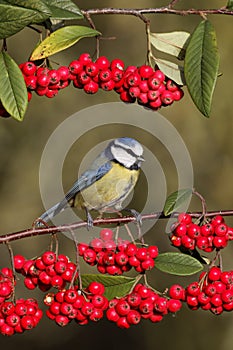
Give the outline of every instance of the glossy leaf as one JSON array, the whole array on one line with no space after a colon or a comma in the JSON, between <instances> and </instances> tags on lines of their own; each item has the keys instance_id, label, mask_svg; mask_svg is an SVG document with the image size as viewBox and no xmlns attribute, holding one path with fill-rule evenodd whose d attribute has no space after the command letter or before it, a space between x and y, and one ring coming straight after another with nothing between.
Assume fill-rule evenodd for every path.
<instances>
[{"instance_id":1,"label":"glossy leaf","mask_svg":"<svg viewBox=\"0 0 233 350\"><path fill-rule=\"evenodd\" d=\"M111 276L96 274L86 274L81 277L83 278L82 279L83 287L86 288L92 281L96 281L102 283L105 287L105 292L104 294L109 300L115 297L122 297L126 295L130 291L134 284L136 280L135 278L126 277L120 276Z\"/></svg>"},{"instance_id":2,"label":"glossy leaf","mask_svg":"<svg viewBox=\"0 0 233 350\"><path fill-rule=\"evenodd\" d=\"M0 54L0 99L4 107L11 116L18 121L22 120L27 109L28 101L27 91L23 76L17 64L6 52L2 51Z\"/></svg>"},{"instance_id":3,"label":"glossy leaf","mask_svg":"<svg viewBox=\"0 0 233 350\"><path fill-rule=\"evenodd\" d=\"M192 194L192 189L182 189L177 191L176 191L169 195L166 200L163 211L166 216L170 215L170 214L178 209L181 205L187 201Z\"/></svg>"},{"instance_id":4,"label":"glossy leaf","mask_svg":"<svg viewBox=\"0 0 233 350\"><path fill-rule=\"evenodd\" d=\"M34 12L34 17L31 23L39 23L43 21L48 18L51 14L51 13L48 7L40 0L32 0L34 1L28 0L7 0L3 2L5 2L8 3L13 6L25 9L26 10L30 10Z\"/></svg>"},{"instance_id":5,"label":"glossy leaf","mask_svg":"<svg viewBox=\"0 0 233 350\"><path fill-rule=\"evenodd\" d=\"M36 60L48 57L56 53L66 49L73 45L81 39L87 37L91 37L101 34L95 30L88 27L82 26L78 26L72 25L74 26L67 26L59 29L54 32L37 46L33 52L30 58L32 60Z\"/></svg>"},{"instance_id":6,"label":"glossy leaf","mask_svg":"<svg viewBox=\"0 0 233 350\"><path fill-rule=\"evenodd\" d=\"M72 19L79 19L83 18L83 16L80 10L74 2L70 0L42 0L50 10L51 12L51 17L55 19L67 20Z\"/></svg>"},{"instance_id":7,"label":"glossy leaf","mask_svg":"<svg viewBox=\"0 0 233 350\"><path fill-rule=\"evenodd\" d=\"M36 19L36 14L34 11L28 10L14 6L5 5L0 3L0 39L6 38L12 35L13 35L21 30L26 26L32 22L35 17Z\"/></svg>"},{"instance_id":8,"label":"glossy leaf","mask_svg":"<svg viewBox=\"0 0 233 350\"><path fill-rule=\"evenodd\" d=\"M219 55L217 46L215 30L210 22L204 19L197 27L191 36L188 46L187 46L184 64L184 73L187 86L194 103L204 116L209 117L210 113L213 93L218 74L219 62Z\"/></svg>"},{"instance_id":9,"label":"glossy leaf","mask_svg":"<svg viewBox=\"0 0 233 350\"><path fill-rule=\"evenodd\" d=\"M176 32L162 33L151 33L150 36L150 40L152 45L158 50L169 54L179 58L179 59L183 59L184 58L184 54L190 34L188 32L180 31L174 31Z\"/></svg>"},{"instance_id":10,"label":"glossy leaf","mask_svg":"<svg viewBox=\"0 0 233 350\"><path fill-rule=\"evenodd\" d=\"M174 252L170 252L166 253L163 253L158 256L155 261L155 264L156 268L162 271L170 274L182 276L191 275L196 273L202 270L203 268L202 264L196 259L188 255L180 253Z\"/></svg>"},{"instance_id":11,"label":"glossy leaf","mask_svg":"<svg viewBox=\"0 0 233 350\"><path fill-rule=\"evenodd\" d=\"M179 85L185 85L185 81L183 67L167 60L159 59L154 58L154 60L161 71L168 77L174 81Z\"/></svg>"}]
</instances>

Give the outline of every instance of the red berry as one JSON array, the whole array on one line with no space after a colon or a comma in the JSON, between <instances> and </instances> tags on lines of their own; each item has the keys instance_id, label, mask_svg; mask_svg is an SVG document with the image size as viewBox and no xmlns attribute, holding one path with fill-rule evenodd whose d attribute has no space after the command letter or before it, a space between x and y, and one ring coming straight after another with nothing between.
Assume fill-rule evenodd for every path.
<instances>
[{"instance_id":1,"label":"red berry","mask_svg":"<svg viewBox=\"0 0 233 350\"><path fill-rule=\"evenodd\" d=\"M137 86L133 87L130 87L129 89L129 93L131 97L136 98L140 95L141 92L139 87Z\"/></svg>"},{"instance_id":2,"label":"red berry","mask_svg":"<svg viewBox=\"0 0 233 350\"><path fill-rule=\"evenodd\" d=\"M37 76L31 75L30 76L26 76L25 78L25 82L28 89L33 90L35 90L37 86Z\"/></svg>"},{"instance_id":3,"label":"red berry","mask_svg":"<svg viewBox=\"0 0 233 350\"><path fill-rule=\"evenodd\" d=\"M104 69L102 70L101 70L99 74L99 78L102 82L106 82L112 79L112 74L110 69Z\"/></svg>"},{"instance_id":4,"label":"red berry","mask_svg":"<svg viewBox=\"0 0 233 350\"><path fill-rule=\"evenodd\" d=\"M118 313L117 312L114 307L110 308L106 311L106 316L109 321L117 322L118 321L120 317Z\"/></svg>"},{"instance_id":5,"label":"red berry","mask_svg":"<svg viewBox=\"0 0 233 350\"><path fill-rule=\"evenodd\" d=\"M190 283L186 289L187 293L191 296L198 296L198 295L200 292L200 287L198 282L192 282L191 285Z\"/></svg>"},{"instance_id":6,"label":"red berry","mask_svg":"<svg viewBox=\"0 0 233 350\"><path fill-rule=\"evenodd\" d=\"M98 90L99 87L98 84L91 80L90 82L84 85L84 91L89 94L95 94Z\"/></svg>"},{"instance_id":7,"label":"red berry","mask_svg":"<svg viewBox=\"0 0 233 350\"><path fill-rule=\"evenodd\" d=\"M220 268L215 266L213 266L208 273L208 279L211 281L216 281L220 279L222 273Z\"/></svg>"},{"instance_id":8,"label":"red berry","mask_svg":"<svg viewBox=\"0 0 233 350\"><path fill-rule=\"evenodd\" d=\"M153 76L159 79L161 83L162 82L165 80L165 76L163 72L160 70L155 70L155 73L154 71Z\"/></svg>"},{"instance_id":9,"label":"red berry","mask_svg":"<svg viewBox=\"0 0 233 350\"><path fill-rule=\"evenodd\" d=\"M220 236L216 236L215 238L214 236L213 242L213 246L219 249L224 248L227 246L227 240L225 236L221 237Z\"/></svg>"},{"instance_id":10,"label":"red berry","mask_svg":"<svg viewBox=\"0 0 233 350\"><path fill-rule=\"evenodd\" d=\"M158 247L156 246L149 246L147 249L148 252L150 257L153 259L155 259L158 255L159 254Z\"/></svg>"},{"instance_id":11,"label":"red berry","mask_svg":"<svg viewBox=\"0 0 233 350\"><path fill-rule=\"evenodd\" d=\"M60 80L60 75L58 71L58 70L53 69L49 71L48 74L48 75L50 79L50 84L55 84L59 82Z\"/></svg>"},{"instance_id":12,"label":"red berry","mask_svg":"<svg viewBox=\"0 0 233 350\"><path fill-rule=\"evenodd\" d=\"M86 261L88 263L94 263L96 259L96 254L94 250L90 248L89 248L87 249L86 249L83 255L84 261Z\"/></svg>"},{"instance_id":13,"label":"red berry","mask_svg":"<svg viewBox=\"0 0 233 350\"><path fill-rule=\"evenodd\" d=\"M33 317L29 315L24 315L26 316L23 316L20 322L22 328L26 330L28 330L32 329L35 325L35 323Z\"/></svg>"},{"instance_id":14,"label":"red berry","mask_svg":"<svg viewBox=\"0 0 233 350\"><path fill-rule=\"evenodd\" d=\"M116 323L119 328L127 329L131 326L130 325L128 322L126 317L120 317Z\"/></svg>"},{"instance_id":15,"label":"red berry","mask_svg":"<svg viewBox=\"0 0 233 350\"><path fill-rule=\"evenodd\" d=\"M208 248L209 245L208 238L203 236L201 236L197 238L196 244L198 248L202 250Z\"/></svg>"},{"instance_id":16,"label":"red berry","mask_svg":"<svg viewBox=\"0 0 233 350\"><path fill-rule=\"evenodd\" d=\"M62 327L66 326L69 322L69 318L67 316L63 315L57 315L55 319L55 320L58 325Z\"/></svg>"},{"instance_id":17,"label":"red berry","mask_svg":"<svg viewBox=\"0 0 233 350\"><path fill-rule=\"evenodd\" d=\"M192 218L189 214L185 213L180 213L178 216L178 222L180 222L180 223L188 225L191 224L192 220Z\"/></svg>"},{"instance_id":18,"label":"red berry","mask_svg":"<svg viewBox=\"0 0 233 350\"><path fill-rule=\"evenodd\" d=\"M21 270L25 262L25 260L24 256L20 255L15 255L14 258L14 266L16 270Z\"/></svg>"},{"instance_id":19,"label":"red berry","mask_svg":"<svg viewBox=\"0 0 233 350\"><path fill-rule=\"evenodd\" d=\"M169 296L173 299L184 300L185 296L185 290L182 286L178 284L175 284L171 286L169 290Z\"/></svg>"},{"instance_id":20,"label":"red berry","mask_svg":"<svg viewBox=\"0 0 233 350\"><path fill-rule=\"evenodd\" d=\"M89 83L91 80L90 76L88 76L86 72L84 70L82 71L78 74L78 82L84 85Z\"/></svg>"},{"instance_id":21,"label":"red berry","mask_svg":"<svg viewBox=\"0 0 233 350\"><path fill-rule=\"evenodd\" d=\"M86 65L91 62L92 62L92 61L91 57L89 53L83 53L79 56L78 60L84 65Z\"/></svg>"},{"instance_id":22,"label":"red berry","mask_svg":"<svg viewBox=\"0 0 233 350\"><path fill-rule=\"evenodd\" d=\"M128 103L132 103L135 102L135 98L131 97L129 93L127 92L129 91L124 91L120 93L120 99L124 102Z\"/></svg>"},{"instance_id":23,"label":"red berry","mask_svg":"<svg viewBox=\"0 0 233 350\"><path fill-rule=\"evenodd\" d=\"M228 230L228 226L224 223L220 223L220 224L215 225L214 230L215 234L218 236L225 236Z\"/></svg>"},{"instance_id":24,"label":"red berry","mask_svg":"<svg viewBox=\"0 0 233 350\"><path fill-rule=\"evenodd\" d=\"M103 284L99 282L91 282L88 287L88 290L91 294L96 295L101 295L103 294L105 289Z\"/></svg>"},{"instance_id":25,"label":"red berry","mask_svg":"<svg viewBox=\"0 0 233 350\"><path fill-rule=\"evenodd\" d=\"M144 78L148 79L153 73L154 72L152 67L148 65L142 65L138 70L141 77Z\"/></svg>"},{"instance_id":26,"label":"red berry","mask_svg":"<svg viewBox=\"0 0 233 350\"><path fill-rule=\"evenodd\" d=\"M69 76L69 68L65 66L60 66L57 70L58 74L59 72L60 78L63 82L64 81L68 80Z\"/></svg>"},{"instance_id":27,"label":"red berry","mask_svg":"<svg viewBox=\"0 0 233 350\"><path fill-rule=\"evenodd\" d=\"M105 82L102 82L100 85L101 89L103 89L105 91L110 91L114 89L115 87L115 83L112 79Z\"/></svg>"},{"instance_id":28,"label":"red berry","mask_svg":"<svg viewBox=\"0 0 233 350\"><path fill-rule=\"evenodd\" d=\"M122 71L124 70L124 63L121 59L115 58L117 59L113 59L110 64L110 67L113 72L114 69L118 69Z\"/></svg>"},{"instance_id":29,"label":"red berry","mask_svg":"<svg viewBox=\"0 0 233 350\"><path fill-rule=\"evenodd\" d=\"M161 95L161 102L162 100L163 104L168 105L172 104L174 100L173 97L173 93L167 90L165 90Z\"/></svg>"},{"instance_id":30,"label":"red berry","mask_svg":"<svg viewBox=\"0 0 233 350\"><path fill-rule=\"evenodd\" d=\"M115 307L116 311L120 316L124 316L128 314L130 310L130 306L127 301L126 301L122 299L121 298Z\"/></svg>"},{"instance_id":31,"label":"red berry","mask_svg":"<svg viewBox=\"0 0 233 350\"><path fill-rule=\"evenodd\" d=\"M124 252L120 252L115 255L115 260L118 265L122 266L127 264L128 262L128 257Z\"/></svg>"},{"instance_id":32,"label":"red berry","mask_svg":"<svg viewBox=\"0 0 233 350\"><path fill-rule=\"evenodd\" d=\"M56 259L56 254L54 252L50 251L45 251L47 252L43 253L42 257L42 261L43 261L45 265L51 265L55 263Z\"/></svg>"},{"instance_id":33,"label":"red berry","mask_svg":"<svg viewBox=\"0 0 233 350\"><path fill-rule=\"evenodd\" d=\"M141 92L144 93L148 92L149 90L149 88L147 80L142 80L139 84L138 86Z\"/></svg>"},{"instance_id":34,"label":"red berry","mask_svg":"<svg viewBox=\"0 0 233 350\"><path fill-rule=\"evenodd\" d=\"M97 58L96 62L95 62L99 68L99 69L104 70L109 68L110 64L109 59L108 61L107 57L103 56L99 56L101 57Z\"/></svg>"},{"instance_id":35,"label":"red berry","mask_svg":"<svg viewBox=\"0 0 233 350\"><path fill-rule=\"evenodd\" d=\"M179 89L177 90L173 92L172 91L172 96L174 101L178 101L182 98L184 94L183 90Z\"/></svg>"},{"instance_id":36,"label":"red berry","mask_svg":"<svg viewBox=\"0 0 233 350\"><path fill-rule=\"evenodd\" d=\"M135 325L139 323L141 319L141 317L140 313L136 310L130 310L126 317L127 321L129 324L133 324Z\"/></svg>"},{"instance_id":37,"label":"red berry","mask_svg":"<svg viewBox=\"0 0 233 350\"><path fill-rule=\"evenodd\" d=\"M135 292L133 292L127 296L127 301L131 308L132 307L134 308L139 306L141 302L141 295L140 297L139 293Z\"/></svg>"},{"instance_id":38,"label":"red berry","mask_svg":"<svg viewBox=\"0 0 233 350\"><path fill-rule=\"evenodd\" d=\"M37 68L35 64L34 63L29 61L30 62L25 62L23 65L22 69L21 69L24 75L28 76L32 75L36 72Z\"/></svg>"},{"instance_id":39,"label":"red berry","mask_svg":"<svg viewBox=\"0 0 233 350\"><path fill-rule=\"evenodd\" d=\"M186 235L187 231L187 227L186 224L182 223L181 223L176 227L174 232L176 236L181 237L185 235Z\"/></svg>"},{"instance_id":40,"label":"red berry","mask_svg":"<svg viewBox=\"0 0 233 350\"><path fill-rule=\"evenodd\" d=\"M93 77L97 75L99 71L99 67L97 63L91 62L87 64L85 68L86 73L90 76Z\"/></svg>"},{"instance_id":41,"label":"red berry","mask_svg":"<svg viewBox=\"0 0 233 350\"><path fill-rule=\"evenodd\" d=\"M201 227L201 235L205 236L209 236L213 234L214 232L213 225L210 223L208 223L202 226Z\"/></svg>"},{"instance_id":42,"label":"red berry","mask_svg":"<svg viewBox=\"0 0 233 350\"><path fill-rule=\"evenodd\" d=\"M187 235L191 238L195 239L201 235L201 228L197 225L193 223L191 224L190 224L187 230Z\"/></svg>"},{"instance_id":43,"label":"red berry","mask_svg":"<svg viewBox=\"0 0 233 350\"><path fill-rule=\"evenodd\" d=\"M218 224L224 223L224 218L220 215L216 215L216 216L212 218L211 223L213 226L220 225Z\"/></svg>"},{"instance_id":44,"label":"red berry","mask_svg":"<svg viewBox=\"0 0 233 350\"><path fill-rule=\"evenodd\" d=\"M39 74L41 75L37 76L37 83L40 87L44 87L43 88L48 86L50 82L50 77L46 74Z\"/></svg>"},{"instance_id":45,"label":"red berry","mask_svg":"<svg viewBox=\"0 0 233 350\"><path fill-rule=\"evenodd\" d=\"M141 78L139 74L137 73L134 73L130 74L127 78L127 84L132 87L135 87L139 85L141 81ZM139 90L140 92L140 89Z\"/></svg>"},{"instance_id":46,"label":"red berry","mask_svg":"<svg viewBox=\"0 0 233 350\"><path fill-rule=\"evenodd\" d=\"M166 86L167 90L171 91L172 92L177 91L178 89L178 87L175 82L169 79L166 83Z\"/></svg>"},{"instance_id":47,"label":"red berry","mask_svg":"<svg viewBox=\"0 0 233 350\"><path fill-rule=\"evenodd\" d=\"M5 323L1 326L0 331L0 332L3 336L4 335L10 336L14 334L14 328Z\"/></svg>"},{"instance_id":48,"label":"red berry","mask_svg":"<svg viewBox=\"0 0 233 350\"><path fill-rule=\"evenodd\" d=\"M154 109L158 109L162 104L161 98L159 97L154 101L150 101L149 106L150 104L150 107Z\"/></svg>"},{"instance_id":49,"label":"red berry","mask_svg":"<svg viewBox=\"0 0 233 350\"><path fill-rule=\"evenodd\" d=\"M83 69L83 64L82 62L78 60L75 60L70 63L68 68L71 73L75 75L79 74Z\"/></svg>"},{"instance_id":50,"label":"red berry","mask_svg":"<svg viewBox=\"0 0 233 350\"><path fill-rule=\"evenodd\" d=\"M168 309L169 311L174 313L180 310L182 306L182 304L180 300L172 299L171 298L168 302Z\"/></svg>"},{"instance_id":51,"label":"red berry","mask_svg":"<svg viewBox=\"0 0 233 350\"><path fill-rule=\"evenodd\" d=\"M100 238L105 241L108 241L113 239L113 235L114 235L112 230L110 229L102 229L100 232Z\"/></svg>"}]
</instances>

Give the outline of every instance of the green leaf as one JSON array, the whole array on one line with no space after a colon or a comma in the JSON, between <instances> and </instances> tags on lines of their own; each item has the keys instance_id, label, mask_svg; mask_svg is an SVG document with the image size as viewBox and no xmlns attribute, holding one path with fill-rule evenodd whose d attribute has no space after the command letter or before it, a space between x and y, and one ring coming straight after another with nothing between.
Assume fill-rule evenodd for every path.
<instances>
[{"instance_id":1,"label":"green leaf","mask_svg":"<svg viewBox=\"0 0 233 350\"><path fill-rule=\"evenodd\" d=\"M180 59L184 59L184 54L190 34L188 32L180 31L174 31L176 32L162 33L151 33L150 36L150 40L152 45L158 50L167 53L176 57Z\"/></svg>"},{"instance_id":2,"label":"green leaf","mask_svg":"<svg viewBox=\"0 0 233 350\"><path fill-rule=\"evenodd\" d=\"M216 33L211 23L204 19L196 28L191 37L188 46L187 46L184 64L184 71L186 83L190 94L196 106L204 116L209 117L210 113L213 93L218 75L219 61L219 56L216 39Z\"/></svg>"},{"instance_id":3,"label":"green leaf","mask_svg":"<svg viewBox=\"0 0 233 350\"><path fill-rule=\"evenodd\" d=\"M176 64L172 62L166 60L154 58L154 60L161 71L168 77L174 81L179 85L185 85L185 81L183 67Z\"/></svg>"},{"instance_id":4,"label":"green leaf","mask_svg":"<svg viewBox=\"0 0 233 350\"><path fill-rule=\"evenodd\" d=\"M34 16L35 16L31 22L32 23L39 23L43 21L49 17L50 15L51 17L51 12L49 8L41 0L32 0L34 1L28 0L5 0L4 2L8 3L13 6L21 8L23 8L26 10L30 10L34 12Z\"/></svg>"},{"instance_id":5,"label":"green leaf","mask_svg":"<svg viewBox=\"0 0 233 350\"><path fill-rule=\"evenodd\" d=\"M228 0L228 2L226 8L230 10L233 10L233 0Z\"/></svg>"},{"instance_id":6,"label":"green leaf","mask_svg":"<svg viewBox=\"0 0 233 350\"><path fill-rule=\"evenodd\" d=\"M97 31L88 27L82 26L78 26L72 25L74 26L67 26L59 29L54 32L37 46L33 52L30 58L32 60L36 60L48 57L56 53L66 49L73 45L81 39L87 37L92 37L101 34Z\"/></svg>"},{"instance_id":7,"label":"green leaf","mask_svg":"<svg viewBox=\"0 0 233 350\"><path fill-rule=\"evenodd\" d=\"M31 23L32 19L37 15L32 11L19 8L2 4L0 4L0 39L6 38L18 32L24 28L26 26Z\"/></svg>"},{"instance_id":8,"label":"green leaf","mask_svg":"<svg viewBox=\"0 0 233 350\"><path fill-rule=\"evenodd\" d=\"M159 254L159 255L155 260L155 267L160 270L167 273L175 275L183 276L190 275L194 274L202 270L203 268L202 264L196 259L188 255L180 253L174 252L167 252L169 253L165 253Z\"/></svg>"},{"instance_id":9,"label":"green leaf","mask_svg":"<svg viewBox=\"0 0 233 350\"><path fill-rule=\"evenodd\" d=\"M96 281L102 283L105 287L105 291L104 295L110 300L115 297L122 297L126 295L131 289L136 281L136 278L127 277L119 276L109 276L97 274L84 274L86 275L82 275L82 283L84 288L86 288L92 281Z\"/></svg>"},{"instance_id":10,"label":"green leaf","mask_svg":"<svg viewBox=\"0 0 233 350\"><path fill-rule=\"evenodd\" d=\"M23 76L20 69L17 64L6 52L2 51L0 54L0 99L4 107L11 116L18 121L22 121L27 108L28 102L27 91Z\"/></svg>"},{"instance_id":11,"label":"green leaf","mask_svg":"<svg viewBox=\"0 0 233 350\"><path fill-rule=\"evenodd\" d=\"M170 215L172 212L177 210L183 203L187 201L192 194L192 189L183 189L174 192L167 197L164 207L163 211L166 216Z\"/></svg>"},{"instance_id":12,"label":"green leaf","mask_svg":"<svg viewBox=\"0 0 233 350\"><path fill-rule=\"evenodd\" d=\"M72 2L74 1L68 0L42 0L50 10L51 12L51 17L55 19L67 20L74 19L79 19L83 18L83 16L80 10L77 6L77 5Z\"/></svg>"}]
</instances>

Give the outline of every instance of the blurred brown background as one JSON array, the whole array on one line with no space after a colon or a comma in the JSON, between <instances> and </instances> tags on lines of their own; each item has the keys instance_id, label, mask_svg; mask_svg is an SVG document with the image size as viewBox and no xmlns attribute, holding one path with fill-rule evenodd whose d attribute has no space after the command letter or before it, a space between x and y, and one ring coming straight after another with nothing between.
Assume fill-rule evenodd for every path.
<instances>
[{"instance_id":1,"label":"blurred brown background","mask_svg":"<svg viewBox=\"0 0 233 350\"><path fill-rule=\"evenodd\" d=\"M60 123L74 113L89 106L105 102L118 101L117 94L100 92L92 97L70 86L53 99L34 96L30 104L24 121L20 123L13 120L0 119L0 162L0 200L1 234L18 231L30 227L33 220L43 212L38 179L40 159L45 144L50 135ZM209 313L200 311L192 312L185 307L176 317L167 317L159 324L153 324L148 321L128 330L119 330L115 325L105 321L81 327L73 324L61 329L45 317L35 330L12 338L0 337L0 345L12 350L16 345L26 349L67 349L73 347L78 348L123 349L165 349L170 348L175 349L203 350L207 348L227 350L232 348L233 337L232 333L233 319L232 313L222 315L217 317ZM185 96L180 103L176 103L169 108L160 111L175 127L182 137L190 153L193 163L196 189L207 199L208 210L233 209L232 194L232 175L233 171L232 152L233 141L232 104L232 17L218 15L209 17L216 30L221 61L220 68L222 75L218 80L213 102L211 118L206 120L193 105L185 87ZM105 55L111 59L118 57L124 60L127 65L139 65L145 63L146 36L143 23L137 18L126 16L97 16L93 18L98 30L105 36L116 36L116 40L101 42L101 55ZM106 138L106 129L100 130L84 136L66 161L64 172L64 186L66 190L76 177L78 164L89 149ZM165 32L176 30L192 31L201 19L197 16L150 15L152 31ZM37 34L28 28L8 40L8 50L18 63L26 61L38 39ZM87 1L75 1L80 8L109 7L157 7L166 5L166 1ZM67 64L84 52L94 53L95 39L83 39L77 45L53 57L60 65ZM24 254L29 258L41 253L47 246L50 239L43 237L13 243L14 252ZM161 290L176 282L186 285L196 277L179 279L154 271L149 274L149 280L153 286ZM168 241L164 235L165 221L156 224L147 236L147 241L158 245L161 251L171 249ZM179 1L178 8L218 8L225 5L226 1L193 1ZM174 165L166 159L168 154L151 142L150 135L142 135L145 142L161 161L167 174ZM138 133L134 130L122 125L122 129L108 131L107 137L118 137L121 133L133 137ZM232 269L232 259L233 249L231 243L224 251L224 269ZM61 250L73 257L72 243L64 237L60 237ZM1 267L9 263L6 246L1 246ZM18 296L37 296L37 292L26 292L19 282ZM190 210L201 210L199 201L192 201ZM176 190L174 179L168 179L169 192ZM144 192L143 185L138 190L138 199ZM233 224L233 220L227 219L228 224Z\"/></svg>"}]
</instances>

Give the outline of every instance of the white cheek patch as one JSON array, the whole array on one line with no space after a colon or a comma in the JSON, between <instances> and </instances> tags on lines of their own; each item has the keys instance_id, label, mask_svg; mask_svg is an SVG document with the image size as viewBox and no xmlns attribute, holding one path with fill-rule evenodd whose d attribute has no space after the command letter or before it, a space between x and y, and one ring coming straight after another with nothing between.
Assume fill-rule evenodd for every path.
<instances>
[{"instance_id":1,"label":"white cheek patch","mask_svg":"<svg viewBox=\"0 0 233 350\"><path fill-rule=\"evenodd\" d=\"M135 157L131 155L125 150L119 147L114 147L114 145L111 149L112 154L114 159L115 159L120 163L129 168L131 166L135 163L136 159Z\"/></svg>"}]
</instances>

